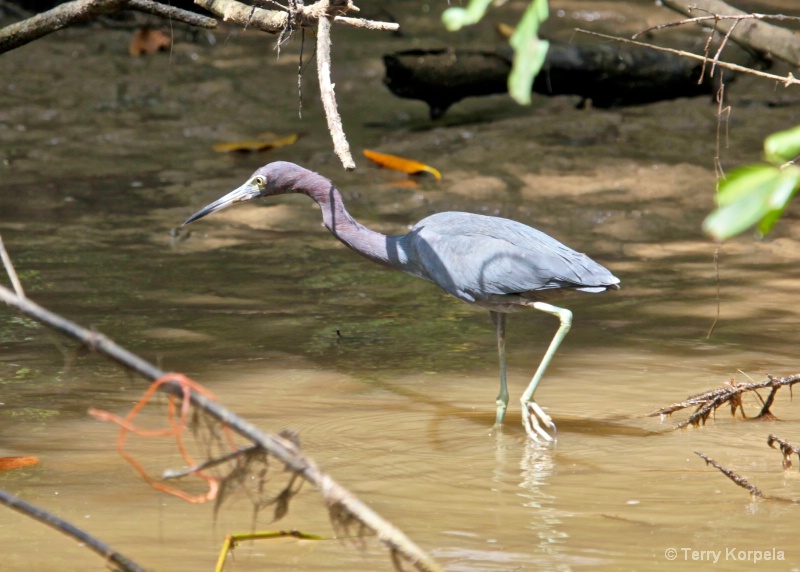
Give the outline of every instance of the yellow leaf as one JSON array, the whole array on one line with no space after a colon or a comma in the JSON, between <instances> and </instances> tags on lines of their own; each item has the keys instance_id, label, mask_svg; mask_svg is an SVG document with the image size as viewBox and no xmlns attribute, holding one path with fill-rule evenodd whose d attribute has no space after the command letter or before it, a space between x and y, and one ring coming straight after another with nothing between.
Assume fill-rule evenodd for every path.
<instances>
[{"instance_id":1,"label":"yellow leaf","mask_svg":"<svg viewBox=\"0 0 800 572\"><path fill-rule=\"evenodd\" d=\"M283 138L272 140L247 140L232 142L223 142L214 144L211 148L215 151L224 153L235 152L256 152L291 145L295 143L298 139L298 134L293 134Z\"/></svg>"},{"instance_id":2,"label":"yellow leaf","mask_svg":"<svg viewBox=\"0 0 800 572\"><path fill-rule=\"evenodd\" d=\"M441 179L441 175L438 170L421 162L393 155L381 153L365 149L363 152L366 157L376 163L386 168L399 171L410 174L422 172L427 172L433 175L437 179Z\"/></svg>"}]
</instances>

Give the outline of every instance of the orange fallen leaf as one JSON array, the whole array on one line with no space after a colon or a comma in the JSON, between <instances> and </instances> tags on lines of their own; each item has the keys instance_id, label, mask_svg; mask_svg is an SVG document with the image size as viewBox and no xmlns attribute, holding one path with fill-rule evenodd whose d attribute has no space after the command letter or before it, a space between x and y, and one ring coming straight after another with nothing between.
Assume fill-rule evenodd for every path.
<instances>
[{"instance_id":1,"label":"orange fallen leaf","mask_svg":"<svg viewBox=\"0 0 800 572\"><path fill-rule=\"evenodd\" d=\"M441 174L437 169L418 161L393 155L381 153L365 149L363 153L367 158L380 165L386 168L395 170L411 174L422 172L427 172L433 175L437 179L441 179Z\"/></svg>"},{"instance_id":2,"label":"orange fallen leaf","mask_svg":"<svg viewBox=\"0 0 800 572\"><path fill-rule=\"evenodd\" d=\"M19 456L15 457L0 457L0 470L5 470L38 464L40 460L36 457L28 456Z\"/></svg>"},{"instance_id":3,"label":"orange fallen leaf","mask_svg":"<svg viewBox=\"0 0 800 572\"><path fill-rule=\"evenodd\" d=\"M129 53L133 56L147 55L155 52L168 49L171 44L171 40L169 36L158 30L152 30L146 27L143 27L136 31L133 36L129 45Z\"/></svg>"},{"instance_id":4,"label":"orange fallen leaf","mask_svg":"<svg viewBox=\"0 0 800 572\"><path fill-rule=\"evenodd\" d=\"M291 145L295 143L299 137L296 133L285 137L273 140L247 140L232 142L223 142L214 144L212 148L214 151L223 153L238 152L256 152Z\"/></svg>"}]
</instances>

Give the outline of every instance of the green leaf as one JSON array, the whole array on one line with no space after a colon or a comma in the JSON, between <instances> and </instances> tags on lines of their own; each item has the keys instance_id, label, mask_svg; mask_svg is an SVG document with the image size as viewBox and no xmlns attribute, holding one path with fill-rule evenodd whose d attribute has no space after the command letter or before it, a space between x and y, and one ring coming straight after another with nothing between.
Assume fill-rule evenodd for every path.
<instances>
[{"instance_id":1,"label":"green leaf","mask_svg":"<svg viewBox=\"0 0 800 572\"><path fill-rule=\"evenodd\" d=\"M800 186L800 168L794 167L783 169L764 165L745 167L737 170L721 183L717 199L719 207L708 216L703 223L703 230L718 240L724 240L732 237L759 223L758 229L761 234L766 234L772 229L790 200Z\"/></svg>"},{"instance_id":2,"label":"green leaf","mask_svg":"<svg viewBox=\"0 0 800 572\"><path fill-rule=\"evenodd\" d=\"M493 0L470 0L467 8L455 7L448 8L442 15L442 20L445 27L448 31L457 31L463 27L477 23L484 15Z\"/></svg>"},{"instance_id":3,"label":"green leaf","mask_svg":"<svg viewBox=\"0 0 800 572\"><path fill-rule=\"evenodd\" d=\"M549 46L549 41L538 39L538 33L541 23L548 18L549 13L547 0L532 0L509 41L515 53L512 69L508 79L508 90L513 99L524 106L530 104L533 81L544 64Z\"/></svg>"},{"instance_id":4,"label":"green leaf","mask_svg":"<svg viewBox=\"0 0 800 572\"><path fill-rule=\"evenodd\" d=\"M738 168L728 174L720 183L719 191L716 197L716 201L719 206L724 206L735 202L752 193L754 189L772 184L777 178L780 172L776 167L765 165L751 165Z\"/></svg>"},{"instance_id":5,"label":"green leaf","mask_svg":"<svg viewBox=\"0 0 800 572\"><path fill-rule=\"evenodd\" d=\"M800 125L791 129L772 134L765 139L764 146L765 153L767 160L773 163L780 164L794 159L800 156Z\"/></svg>"}]
</instances>

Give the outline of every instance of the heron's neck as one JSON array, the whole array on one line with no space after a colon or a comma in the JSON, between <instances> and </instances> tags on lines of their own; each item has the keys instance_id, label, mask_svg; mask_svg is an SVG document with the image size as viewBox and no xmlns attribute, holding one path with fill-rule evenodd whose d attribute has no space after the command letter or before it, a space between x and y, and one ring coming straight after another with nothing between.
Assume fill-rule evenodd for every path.
<instances>
[{"instance_id":1,"label":"heron's neck","mask_svg":"<svg viewBox=\"0 0 800 572\"><path fill-rule=\"evenodd\" d=\"M349 247L367 258L383 265L401 270L405 270L407 263L406 253L403 249L400 236L389 236L372 230L362 225L349 214L344 205L341 195L334 185L327 179L315 173L308 174L319 179L314 181L304 181L300 188L318 203L322 211L323 223L335 237Z\"/></svg>"}]
</instances>

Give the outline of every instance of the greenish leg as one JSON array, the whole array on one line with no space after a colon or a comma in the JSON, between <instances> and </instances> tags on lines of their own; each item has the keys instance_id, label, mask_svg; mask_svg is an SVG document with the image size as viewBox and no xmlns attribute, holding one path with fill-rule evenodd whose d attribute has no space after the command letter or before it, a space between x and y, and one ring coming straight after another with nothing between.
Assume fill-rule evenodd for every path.
<instances>
[{"instance_id":1,"label":"greenish leg","mask_svg":"<svg viewBox=\"0 0 800 572\"><path fill-rule=\"evenodd\" d=\"M497 342L500 366L500 391L496 400L497 408L496 421L495 426L499 426L503 423L509 400L509 395L507 387L505 347L505 330L506 318L505 313L490 311L491 318L496 328Z\"/></svg>"},{"instance_id":2,"label":"greenish leg","mask_svg":"<svg viewBox=\"0 0 800 572\"><path fill-rule=\"evenodd\" d=\"M560 326L552 340L535 374L521 398L523 424L529 436L537 442L540 437L546 441L553 441L552 437L542 428L542 424L553 431L554 436L557 428L550 418L533 399L534 393L541 379L562 341L570 329L572 321L572 311L541 302L534 302L531 306L538 310L557 316L560 321Z\"/></svg>"}]
</instances>

